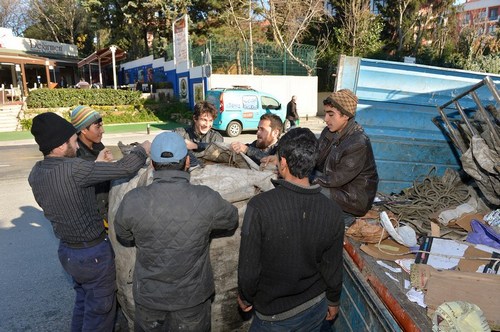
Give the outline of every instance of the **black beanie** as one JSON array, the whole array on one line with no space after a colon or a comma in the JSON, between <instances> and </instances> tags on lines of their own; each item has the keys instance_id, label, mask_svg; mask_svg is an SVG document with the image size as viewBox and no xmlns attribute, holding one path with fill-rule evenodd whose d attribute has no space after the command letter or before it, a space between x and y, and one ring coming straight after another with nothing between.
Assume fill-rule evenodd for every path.
<instances>
[{"instance_id":1,"label":"black beanie","mask_svg":"<svg viewBox=\"0 0 500 332\"><path fill-rule=\"evenodd\" d=\"M33 118L31 132L39 146L39 150L45 155L49 153L55 148L60 146L69 140L70 137L77 133L72 124L63 118L52 112L47 112L38 115Z\"/></svg>"}]
</instances>

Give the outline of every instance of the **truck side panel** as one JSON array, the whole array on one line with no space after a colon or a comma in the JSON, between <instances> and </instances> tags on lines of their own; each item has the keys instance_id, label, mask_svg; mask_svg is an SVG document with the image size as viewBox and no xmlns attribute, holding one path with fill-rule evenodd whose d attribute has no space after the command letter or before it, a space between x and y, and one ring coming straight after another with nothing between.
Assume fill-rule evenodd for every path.
<instances>
[{"instance_id":1,"label":"truck side panel","mask_svg":"<svg viewBox=\"0 0 500 332\"><path fill-rule=\"evenodd\" d=\"M386 193L399 193L403 188L411 187L415 179L427 175L432 168L436 168L436 175L442 175L446 168L459 168L460 164L457 152L449 140L431 120L439 115L437 108L484 78L486 74L427 66L342 56L339 62L335 89L351 89L359 98L356 120L364 127L372 142L380 178L379 191ZM478 95L484 105L494 103L490 93L486 88L478 90ZM474 100L470 98L461 103L465 108L476 108ZM500 75L490 75L496 84L500 87ZM456 113L455 109L450 108L447 113Z\"/></svg>"}]
</instances>

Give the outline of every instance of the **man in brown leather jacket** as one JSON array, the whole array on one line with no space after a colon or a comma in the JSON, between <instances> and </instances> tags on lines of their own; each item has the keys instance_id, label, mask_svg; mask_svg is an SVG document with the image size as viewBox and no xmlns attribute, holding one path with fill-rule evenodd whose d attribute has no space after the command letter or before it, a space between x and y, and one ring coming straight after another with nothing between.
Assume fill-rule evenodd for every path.
<instances>
[{"instance_id":1,"label":"man in brown leather jacket","mask_svg":"<svg viewBox=\"0 0 500 332\"><path fill-rule=\"evenodd\" d=\"M323 102L325 114L325 121L327 126L322 132L319 139L320 152L316 166L317 176L312 183L319 183L323 188L323 193L339 204L343 211L343 218L346 226L350 226L357 216L363 216L370 209L376 194L378 182L378 174L370 141L363 128L354 120L358 99L350 90L342 89L329 95Z\"/></svg>"}]
</instances>

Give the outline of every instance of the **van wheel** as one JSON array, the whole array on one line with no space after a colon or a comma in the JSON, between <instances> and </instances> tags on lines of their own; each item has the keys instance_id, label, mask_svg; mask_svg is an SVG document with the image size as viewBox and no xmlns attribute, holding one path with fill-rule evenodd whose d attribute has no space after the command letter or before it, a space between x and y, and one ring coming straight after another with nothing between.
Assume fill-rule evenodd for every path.
<instances>
[{"instance_id":1,"label":"van wheel","mask_svg":"<svg viewBox=\"0 0 500 332\"><path fill-rule=\"evenodd\" d=\"M242 131L242 127L240 123L236 121L231 121L228 125L226 131L226 132L229 137L236 137L240 135Z\"/></svg>"}]
</instances>

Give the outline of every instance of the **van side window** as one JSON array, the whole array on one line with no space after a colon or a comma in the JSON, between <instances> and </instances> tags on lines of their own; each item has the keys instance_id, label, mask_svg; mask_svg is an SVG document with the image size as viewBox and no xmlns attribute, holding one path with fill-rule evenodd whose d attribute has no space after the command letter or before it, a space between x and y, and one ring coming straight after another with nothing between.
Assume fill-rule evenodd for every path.
<instances>
[{"instance_id":1,"label":"van side window","mask_svg":"<svg viewBox=\"0 0 500 332\"><path fill-rule=\"evenodd\" d=\"M256 110L258 107L258 100L257 96L253 95L243 95L242 98L243 108L245 109L252 110Z\"/></svg>"},{"instance_id":2,"label":"van side window","mask_svg":"<svg viewBox=\"0 0 500 332\"><path fill-rule=\"evenodd\" d=\"M262 96L261 98L262 104L262 108L265 109L272 109L277 110L281 108L281 106L279 102L275 99L267 96Z\"/></svg>"}]
</instances>

